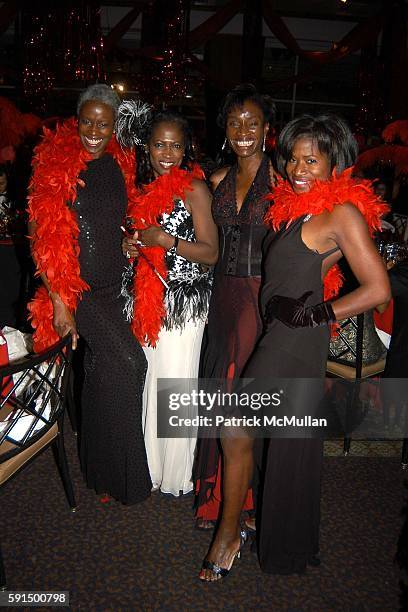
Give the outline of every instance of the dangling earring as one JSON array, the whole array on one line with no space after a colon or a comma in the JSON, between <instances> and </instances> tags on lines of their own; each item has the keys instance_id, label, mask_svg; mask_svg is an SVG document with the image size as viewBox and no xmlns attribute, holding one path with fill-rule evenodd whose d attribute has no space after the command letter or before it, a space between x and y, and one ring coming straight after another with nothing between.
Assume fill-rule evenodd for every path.
<instances>
[{"instance_id":1,"label":"dangling earring","mask_svg":"<svg viewBox=\"0 0 408 612\"><path fill-rule=\"evenodd\" d=\"M228 140L227 142L227 138L225 138L224 142L221 148L222 151L224 151L226 147Z\"/></svg>"},{"instance_id":2,"label":"dangling earring","mask_svg":"<svg viewBox=\"0 0 408 612\"><path fill-rule=\"evenodd\" d=\"M264 134L263 143L262 149L264 153L265 152L266 146L266 134Z\"/></svg>"}]
</instances>

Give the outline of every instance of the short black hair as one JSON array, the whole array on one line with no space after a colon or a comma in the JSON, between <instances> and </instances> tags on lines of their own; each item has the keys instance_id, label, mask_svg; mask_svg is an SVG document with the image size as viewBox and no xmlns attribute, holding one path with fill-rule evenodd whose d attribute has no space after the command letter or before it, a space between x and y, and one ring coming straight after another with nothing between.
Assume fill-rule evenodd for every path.
<instances>
[{"instance_id":1,"label":"short black hair","mask_svg":"<svg viewBox=\"0 0 408 612\"><path fill-rule=\"evenodd\" d=\"M265 123L269 123L274 116L276 111L275 105L271 97L267 95L260 94L252 83L244 83L239 85L238 85L227 94L220 108L217 119L217 124L221 129L225 130L228 115L233 108L241 108L246 101L250 101L257 105L261 109L264 116Z\"/></svg>"},{"instance_id":2,"label":"short black hair","mask_svg":"<svg viewBox=\"0 0 408 612\"><path fill-rule=\"evenodd\" d=\"M276 148L276 163L277 169L281 176L286 176L286 165L290 158L296 141L301 138L310 138L317 146L319 151L327 156L330 162L331 172L335 166L338 174L354 164L358 151L358 145L346 121L337 115L328 113L316 116L304 115L289 122L281 131L278 138Z\"/></svg>"},{"instance_id":3,"label":"short black hair","mask_svg":"<svg viewBox=\"0 0 408 612\"><path fill-rule=\"evenodd\" d=\"M140 186L152 182L155 177L151 166L149 153L145 148L148 144L153 132L154 128L161 123L173 123L180 127L183 133L185 149L183 158L180 167L185 170L190 170L195 159L192 141L192 134L190 126L187 120L177 112L171 109L160 111L155 111L142 134L140 134L141 144L137 147L139 152L137 159L136 182L136 186Z\"/></svg>"}]
</instances>

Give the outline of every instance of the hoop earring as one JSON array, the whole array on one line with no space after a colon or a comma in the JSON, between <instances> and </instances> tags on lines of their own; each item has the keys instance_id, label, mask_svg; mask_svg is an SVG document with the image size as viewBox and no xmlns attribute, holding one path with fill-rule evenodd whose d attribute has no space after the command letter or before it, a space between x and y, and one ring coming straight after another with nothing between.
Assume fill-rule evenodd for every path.
<instances>
[{"instance_id":1,"label":"hoop earring","mask_svg":"<svg viewBox=\"0 0 408 612\"><path fill-rule=\"evenodd\" d=\"M228 141L226 137L224 141L224 142L221 148L222 151L224 151L226 147Z\"/></svg>"},{"instance_id":2,"label":"hoop earring","mask_svg":"<svg viewBox=\"0 0 408 612\"><path fill-rule=\"evenodd\" d=\"M264 134L263 142L262 151L265 152L266 148L266 134Z\"/></svg>"}]
</instances>

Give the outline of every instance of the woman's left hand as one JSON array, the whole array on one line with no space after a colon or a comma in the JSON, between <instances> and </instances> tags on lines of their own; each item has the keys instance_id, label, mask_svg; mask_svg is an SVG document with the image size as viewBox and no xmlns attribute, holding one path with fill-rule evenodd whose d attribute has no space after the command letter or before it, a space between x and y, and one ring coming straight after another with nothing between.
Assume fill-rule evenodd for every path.
<instances>
[{"instance_id":1,"label":"woman's left hand","mask_svg":"<svg viewBox=\"0 0 408 612\"><path fill-rule=\"evenodd\" d=\"M336 321L336 319L330 302L325 302L312 306L305 306L306 300L312 295L313 291L307 291L302 296L297 299L285 296L275 295L267 302L265 310L265 319L267 323L271 323L275 318L291 328L309 327L313 328L323 325L327 325Z\"/></svg>"},{"instance_id":2,"label":"woman's left hand","mask_svg":"<svg viewBox=\"0 0 408 612\"><path fill-rule=\"evenodd\" d=\"M163 230L159 227L155 226L150 226L145 229L138 229L138 239L142 244L144 246L150 247L159 246L167 249L171 248L174 238L168 234Z\"/></svg>"}]
</instances>

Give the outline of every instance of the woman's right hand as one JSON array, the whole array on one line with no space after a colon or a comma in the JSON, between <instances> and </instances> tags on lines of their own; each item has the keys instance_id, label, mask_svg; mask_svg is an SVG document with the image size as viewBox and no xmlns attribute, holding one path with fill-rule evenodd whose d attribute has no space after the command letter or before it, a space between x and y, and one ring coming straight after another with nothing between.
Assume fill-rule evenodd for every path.
<instances>
[{"instance_id":1,"label":"woman's right hand","mask_svg":"<svg viewBox=\"0 0 408 612\"><path fill-rule=\"evenodd\" d=\"M137 258L139 254L137 246L138 238L138 232L135 232L133 236L128 235L123 238L122 243L122 249L123 255L129 259L133 259Z\"/></svg>"},{"instance_id":2,"label":"woman's right hand","mask_svg":"<svg viewBox=\"0 0 408 612\"><path fill-rule=\"evenodd\" d=\"M73 315L68 308L60 298L54 294L51 294L54 312L53 319L53 325L55 330L60 337L64 337L69 334L71 334L72 340L72 350L76 349L79 336L77 330L75 320Z\"/></svg>"}]
</instances>

